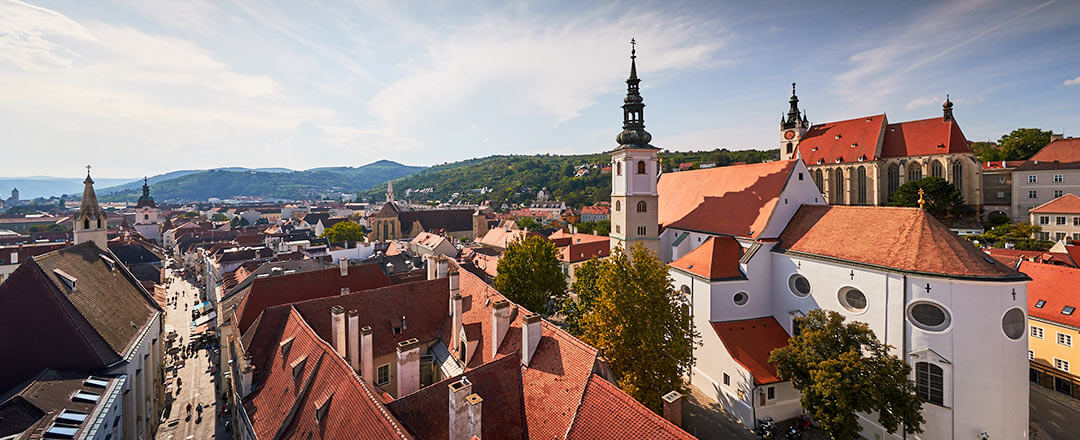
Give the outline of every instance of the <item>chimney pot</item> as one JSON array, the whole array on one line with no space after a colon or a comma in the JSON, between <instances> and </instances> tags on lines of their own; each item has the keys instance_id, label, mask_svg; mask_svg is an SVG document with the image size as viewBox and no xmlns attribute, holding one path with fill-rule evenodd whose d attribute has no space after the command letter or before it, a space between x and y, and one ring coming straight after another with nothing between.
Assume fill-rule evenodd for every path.
<instances>
[{"instance_id":1,"label":"chimney pot","mask_svg":"<svg viewBox=\"0 0 1080 440\"><path fill-rule=\"evenodd\" d=\"M425 258L426 267L427 271L427 280L432 280L437 279L437 276L436 265L437 267L435 255L430 255Z\"/></svg>"},{"instance_id":2,"label":"chimney pot","mask_svg":"<svg viewBox=\"0 0 1080 440\"><path fill-rule=\"evenodd\" d=\"M332 322L332 337L334 348L338 355L344 358L346 355L346 344L345 319L343 306L336 305L331 308Z\"/></svg>"},{"instance_id":3,"label":"chimney pot","mask_svg":"<svg viewBox=\"0 0 1080 440\"><path fill-rule=\"evenodd\" d=\"M481 434L481 411L483 398L472 392L472 385L464 375L460 380L454 382L449 385L449 416L448 420L449 440L469 440L474 437L479 438Z\"/></svg>"},{"instance_id":4,"label":"chimney pot","mask_svg":"<svg viewBox=\"0 0 1080 440\"><path fill-rule=\"evenodd\" d=\"M539 344L541 336L541 320L540 315L534 313L530 313L523 318L524 325L522 331L522 364L528 367L532 359Z\"/></svg>"},{"instance_id":5,"label":"chimney pot","mask_svg":"<svg viewBox=\"0 0 1080 440\"><path fill-rule=\"evenodd\" d=\"M682 427L682 418L681 416L683 400L683 395L674 390L662 396L663 404L663 417L677 426Z\"/></svg>"},{"instance_id":6,"label":"chimney pot","mask_svg":"<svg viewBox=\"0 0 1080 440\"><path fill-rule=\"evenodd\" d=\"M438 253L436 260L437 273L436 274L437 278L444 278L448 276L449 260L444 256Z\"/></svg>"},{"instance_id":7,"label":"chimney pot","mask_svg":"<svg viewBox=\"0 0 1080 440\"><path fill-rule=\"evenodd\" d=\"M463 299L459 292L454 292L451 298L452 310L452 329L451 339L452 349L458 349L460 342L460 335L462 331L463 321Z\"/></svg>"},{"instance_id":8,"label":"chimney pot","mask_svg":"<svg viewBox=\"0 0 1080 440\"><path fill-rule=\"evenodd\" d=\"M420 382L419 341L415 337L410 339L397 343L397 399L408 395L418 390Z\"/></svg>"},{"instance_id":9,"label":"chimney pot","mask_svg":"<svg viewBox=\"0 0 1080 440\"><path fill-rule=\"evenodd\" d=\"M510 319L512 310L508 301L504 299L493 302L492 311L492 358L494 358L507 332L510 325Z\"/></svg>"},{"instance_id":10,"label":"chimney pot","mask_svg":"<svg viewBox=\"0 0 1080 440\"><path fill-rule=\"evenodd\" d=\"M347 329L348 362L354 371L360 371L360 335L358 309L351 309L346 314L348 331Z\"/></svg>"},{"instance_id":11,"label":"chimney pot","mask_svg":"<svg viewBox=\"0 0 1080 440\"><path fill-rule=\"evenodd\" d=\"M361 351L361 366L360 371L363 378L370 385L374 385L373 349L372 340L372 330L370 326L366 326L360 329Z\"/></svg>"},{"instance_id":12,"label":"chimney pot","mask_svg":"<svg viewBox=\"0 0 1080 440\"><path fill-rule=\"evenodd\" d=\"M348 269L349 263L347 258L341 258L339 261L340 276L344 277L348 275Z\"/></svg>"}]
</instances>

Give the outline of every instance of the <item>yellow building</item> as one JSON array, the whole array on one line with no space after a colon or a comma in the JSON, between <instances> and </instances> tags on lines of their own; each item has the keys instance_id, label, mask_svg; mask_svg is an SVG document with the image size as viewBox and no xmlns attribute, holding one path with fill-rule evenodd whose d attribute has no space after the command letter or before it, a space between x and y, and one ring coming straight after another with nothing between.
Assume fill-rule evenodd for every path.
<instances>
[{"instance_id":1,"label":"yellow building","mask_svg":"<svg viewBox=\"0 0 1080 440\"><path fill-rule=\"evenodd\" d=\"M1018 269L1031 277L1033 281L1028 286L1030 380L1041 385L1074 397L1080 397L1080 313L1076 311L1080 304L1080 269L1054 265L1023 261ZM1074 363L1079 370L1071 370Z\"/></svg>"}]
</instances>

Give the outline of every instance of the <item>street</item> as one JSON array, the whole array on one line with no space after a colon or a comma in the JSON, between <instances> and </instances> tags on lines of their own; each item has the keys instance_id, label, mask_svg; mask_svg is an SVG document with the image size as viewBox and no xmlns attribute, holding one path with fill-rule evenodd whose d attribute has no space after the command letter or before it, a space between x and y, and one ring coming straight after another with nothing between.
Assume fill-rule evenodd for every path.
<instances>
[{"instance_id":1,"label":"street","mask_svg":"<svg viewBox=\"0 0 1080 440\"><path fill-rule=\"evenodd\" d=\"M1030 387L1030 412L1031 426L1038 431L1037 436L1033 434L1032 439L1044 440L1048 439L1055 440L1073 439L1080 438L1080 428L1075 424L1080 418L1080 400L1078 400L1042 386L1032 383Z\"/></svg>"},{"instance_id":2,"label":"street","mask_svg":"<svg viewBox=\"0 0 1080 440\"><path fill-rule=\"evenodd\" d=\"M191 328L193 308L204 301L200 296L198 288L186 280L176 275L172 269L166 269L166 278L170 281L167 288L169 303L166 309L166 328L175 330L175 336L165 336L169 342L165 356L166 415L157 433L156 439L226 439L230 438L224 427L224 418L219 417L220 397L216 391L216 387L210 365L215 356L208 354L209 348L195 346Z\"/></svg>"}]
</instances>

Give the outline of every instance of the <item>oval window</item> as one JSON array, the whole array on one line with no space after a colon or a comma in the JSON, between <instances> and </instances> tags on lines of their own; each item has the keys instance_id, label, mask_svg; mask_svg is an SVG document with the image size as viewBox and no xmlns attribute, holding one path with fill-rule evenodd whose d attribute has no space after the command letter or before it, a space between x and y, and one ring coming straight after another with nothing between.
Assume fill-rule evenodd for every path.
<instances>
[{"instance_id":1,"label":"oval window","mask_svg":"<svg viewBox=\"0 0 1080 440\"><path fill-rule=\"evenodd\" d=\"M737 305L745 305L748 301L748 294L745 292L737 292L733 297L733 302Z\"/></svg>"},{"instance_id":2,"label":"oval window","mask_svg":"<svg viewBox=\"0 0 1080 440\"><path fill-rule=\"evenodd\" d=\"M857 289L849 287L840 290L839 295L839 300L842 306L851 312L856 313L863 312L867 307L867 298L864 293Z\"/></svg>"},{"instance_id":3,"label":"oval window","mask_svg":"<svg viewBox=\"0 0 1080 440\"><path fill-rule=\"evenodd\" d=\"M1026 318L1023 310L1019 308L1013 308L1006 312L1002 318L1002 330L1009 339L1017 340L1024 336L1026 327Z\"/></svg>"},{"instance_id":4,"label":"oval window","mask_svg":"<svg viewBox=\"0 0 1080 440\"><path fill-rule=\"evenodd\" d=\"M941 331L949 327L951 320L950 314L942 307L934 303L928 302L916 302L909 309L909 318L915 326L928 331Z\"/></svg>"},{"instance_id":5,"label":"oval window","mask_svg":"<svg viewBox=\"0 0 1080 440\"><path fill-rule=\"evenodd\" d=\"M811 286L807 278L799 274L793 274L789 280L789 288L793 294L799 297L805 297L809 295L811 291Z\"/></svg>"}]
</instances>

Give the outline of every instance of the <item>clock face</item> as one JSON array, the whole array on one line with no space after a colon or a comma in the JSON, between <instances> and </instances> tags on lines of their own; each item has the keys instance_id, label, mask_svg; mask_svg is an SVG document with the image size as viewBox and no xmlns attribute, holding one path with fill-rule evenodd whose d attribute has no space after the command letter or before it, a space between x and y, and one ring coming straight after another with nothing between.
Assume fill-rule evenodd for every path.
<instances>
[{"instance_id":1,"label":"clock face","mask_svg":"<svg viewBox=\"0 0 1080 440\"><path fill-rule=\"evenodd\" d=\"M793 130L789 130L784 133L784 138L788 140L789 140L795 137L795 133Z\"/></svg>"}]
</instances>

